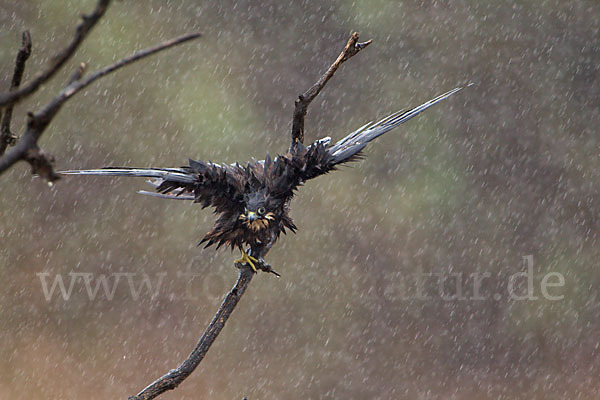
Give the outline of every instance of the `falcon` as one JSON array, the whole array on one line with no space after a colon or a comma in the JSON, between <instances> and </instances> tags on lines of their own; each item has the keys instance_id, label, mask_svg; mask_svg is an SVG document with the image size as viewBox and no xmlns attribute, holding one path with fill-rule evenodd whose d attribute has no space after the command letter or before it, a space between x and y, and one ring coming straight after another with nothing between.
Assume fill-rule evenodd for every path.
<instances>
[{"instance_id":1,"label":"falcon","mask_svg":"<svg viewBox=\"0 0 600 400\"><path fill-rule=\"evenodd\" d=\"M263 258L286 229L295 233L297 228L289 214L289 204L296 190L308 180L335 170L341 164L362 158L362 150L373 140L407 121L430 107L460 91L464 87L458 87L416 107L394 113L376 123L370 122L333 144L330 137L322 138L307 146L299 142L293 143L285 153L272 158L267 154L264 160L258 161L253 159L244 166L237 164L221 164L189 159L189 165L178 168L145 168L111 167L96 169L60 171L67 175L91 175L145 177L154 188L154 192L142 191L138 193L166 199L188 200L201 204L203 208L211 206L218 217L213 227L199 243L218 247L227 246L241 250L241 257L235 260L235 264L248 264L255 273L259 270L273 273L279 276Z\"/></svg>"}]
</instances>

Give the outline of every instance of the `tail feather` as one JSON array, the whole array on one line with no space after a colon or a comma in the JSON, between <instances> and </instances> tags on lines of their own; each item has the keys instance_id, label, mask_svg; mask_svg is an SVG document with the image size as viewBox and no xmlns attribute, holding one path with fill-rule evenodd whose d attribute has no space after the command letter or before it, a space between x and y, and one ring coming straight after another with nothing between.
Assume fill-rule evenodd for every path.
<instances>
[{"instance_id":1,"label":"tail feather","mask_svg":"<svg viewBox=\"0 0 600 400\"><path fill-rule=\"evenodd\" d=\"M370 122L339 141L328 149L333 158L334 164L338 164L352 159L371 141L402 124L432 106L456 93L465 87L458 87L452 90L434 98L418 106L405 111L399 111L388 116L376 123Z\"/></svg>"}]
</instances>

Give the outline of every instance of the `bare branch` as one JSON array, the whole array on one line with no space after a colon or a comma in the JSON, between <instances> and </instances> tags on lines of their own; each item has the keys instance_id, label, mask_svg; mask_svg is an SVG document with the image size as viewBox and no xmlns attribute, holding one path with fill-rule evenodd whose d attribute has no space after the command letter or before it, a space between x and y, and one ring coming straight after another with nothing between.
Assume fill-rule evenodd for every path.
<instances>
[{"instance_id":1,"label":"bare branch","mask_svg":"<svg viewBox=\"0 0 600 400\"><path fill-rule=\"evenodd\" d=\"M26 60L30 57L32 44L29 31L24 31L22 35L22 45L17 54L14 71L9 92L14 92L19 87L24 73ZM12 133L10 127L13 109L13 104L9 104L6 108L2 117L0 132L0 157L5 151L8 146L14 144L16 138Z\"/></svg>"},{"instance_id":2,"label":"bare branch","mask_svg":"<svg viewBox=\"0 0 600 400\"><path fill-rule=\"evenodd\" d=\"M167 41L153 47L142 50L113 64L95 72L87 78L80 81L76 81L63 90L64 100L65 101L98 79L132 63L161 51L194 39L201 37L201 33L197 32L195 33L187 34Z\"/></svg>"},{"instance_id":3,"label":"bare branch","mask_svg":"<svg viewBox=\"0 0 600 400\"><path fill-rule=\"evenodd\" d=\"M35 92L40 86L51 78L73 55L95 25L101 19L110 3L110 0L99 0L94 11L91 14L82 16L82 20L76 28L75 36L71 43L64 49L60 53L55 56L52 65L47 69L38 74L33 80L19 90L6 93L0 95L0 107L4 107L15 103L27 96Z\"/></svg>"},{"instance_id":4,"label":"bare branch","mask_svg":"<svg viewBox=\"0 0 600 400\"><path fill-rule=\"evenodd\" d=\"M155 381L136 395L129 397L129 400L146 400L153 399L166 391L174 389L190 375L200 363L223 328L244 293L255 273L247 266L235 265L239 268L239 273L237 281L224 300L213 319L205 331L194 349L185 361L182 362L177 368L170 371Z\"/></svg>"},{"instance_id":5,"label":"bare branch","mask_svg":"<svg viewBox=\"0 0 600 400\"><path fill-rule=\"evenodd\" d=\"M343 63L355 55L361 50L371 44L371 40L362 43L358 42L359 36L357 32L354 32L348 41L345 47L333 64L329 68L323 76L310 88L302 94L300 94L298 100L295 101L295 107L293 116L292 133L291 131L292 141L292 147L297 143L303 143L304 139L304 121L309 105L320 92L339 67Z\"/></svg>"},{"instance_id":6,"label":"bare branch","mask_svg":"<svg viewBox=\"0 0 600 400\"><path fill-rule=\"evenodd\" d=\"M30 163L32 170L32 174L35 174L50 182L60 179L53 169L54 158L40 149L37 143L37 138L40 138L35 129L34 116L31 112L28 116L29 120L25 134L19 140L16 145L0 158L0 174L17 162L24 159Z\"/></svg>"},{"instance_id":7,"label":"bare branch","mask_svg":"<svg viewBox=\"0 0 600 400\"><path fill-rule=\"evenodd\" d=\"M82 77L84 68L81 65L78 70L74 73L71 79L75 80L65 88L53 99L40 110L34 114L30 114L26 132L16 145L0 158L0 175L11 166L20 160L26 159L27 152L31 149L37 148L37 142L47 127L58 112L64 103L80 91L98 79L139 60L166 49L199 37L201 33L193 33L184 35L174 39L169 40L158 45L141 51L131 56L125 58L96 72L84 79L76 79ZM57 176L54 173L41 176L46 177L51 177L50 181L56 180ZM51 161L43 164L50 165ZM32 163L32 167L35 171L35 167Z\"/></svg>"}]
</instances>

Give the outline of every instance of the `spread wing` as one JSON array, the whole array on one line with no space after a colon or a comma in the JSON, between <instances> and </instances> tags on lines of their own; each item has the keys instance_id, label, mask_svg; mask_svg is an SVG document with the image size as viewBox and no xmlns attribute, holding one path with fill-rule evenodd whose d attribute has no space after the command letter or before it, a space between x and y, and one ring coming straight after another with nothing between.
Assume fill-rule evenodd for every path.
<instances>
[{"instance_id":1,"label":"spread wing","mask_svg":"<svg viewBox=\"0 0 600 400\"><path fill-rule=\"evenodd\" d=\"M107 168L84 170L61 171L60 174L76 175L131 176L153 178L149 182L157 192L140 191L140 193L162 198L188 200L201 203L203 207L213 206L218 213L232 212L243 204L243 193L267 186L270 194L283 200L291 198L295 190L307 180L334 170L337 165L361 158L361 151L373 140L412 118L430 107L460 91L464 87L458 87L414 108L397 112L376 123L369 123L348 135L333 145L330 145L330 138L321 139L308 146L297 144L285 154L277 157L273 160L268 156L262 161L253 161L245 167L190 160L188 166L177 168Z\"/></svg>"},{"instance_id":2,"label":"spread wing","mask_svg":"<svg viewBox=\"0 0 600 400\"><path fill-rule=\"evenodd\" d=\"M295 190L307 180L326 173L335 169L337 165L361 158L361 152L371 141L402 124L432 106L463 89L463 87L458 87L418 106L405 111L399 111L375 123L371 122L351 133L333 145L330 145L330 138L321 139L306 147L299 143L287 153L278 157L270 165L265 159L265 175L270 178L271 192L282 198L290 198Z\"/></svg>"},{"instance_id":3,"label":"spread wing","mask_svg":"<svg viewBox=\"0 0 600 400\"><path fill-rule=\"evenodd\" d=\"M220 213L238 208L243 200L243 193L245 170L237 165L221 165L208 162L190 160L189 166L178 168L115 168L111 167L98 169L62 171L58 173L69 175L129 176L152 178L148 182L155 188L156 192L138 191L140 193L156 197L173 199L190 200L200 203L203 207L212 206Z\"/></svg>"}]
</instances>

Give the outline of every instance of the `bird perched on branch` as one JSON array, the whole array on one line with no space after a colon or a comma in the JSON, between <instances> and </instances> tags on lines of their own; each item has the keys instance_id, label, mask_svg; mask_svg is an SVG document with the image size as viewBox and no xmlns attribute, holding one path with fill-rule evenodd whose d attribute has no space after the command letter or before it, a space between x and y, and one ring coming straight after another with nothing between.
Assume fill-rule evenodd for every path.
<instances>
[{"instance_id":1,"label":"bird perched on branch","mask_svg":"<svg viewBox=\"0 0 600 400\"><path fill-rule=\"evenodd\" d=\"M306 146L299 142L293 143L287 152L272 158L267 154L263 161L252 160L244 167L236 163L231 165L189 160L189 166L178 168L120 168L114 167L97 169L61 171L62 174L83 175L127 176L152 178L149 182L157 192L138 191L139 193L168 199L191 200L205 207L211 206L219 216L212 230L205 235L200 244L239 248L242 257L234 261L238 264L248 264L254 271L261 270L278 274L264 261L264 257L282 233L286 233L286 228L295 233L297 228L288 214L290 201L298 187L308 180L335 170L338 165L361 158L361 152L369 142L400 125L428 108L458 92L463 87L458 87L423 104L405 111L399 111L375 123L368 123L332 145L329 136Z\"/></svg>"}]
</instances>

